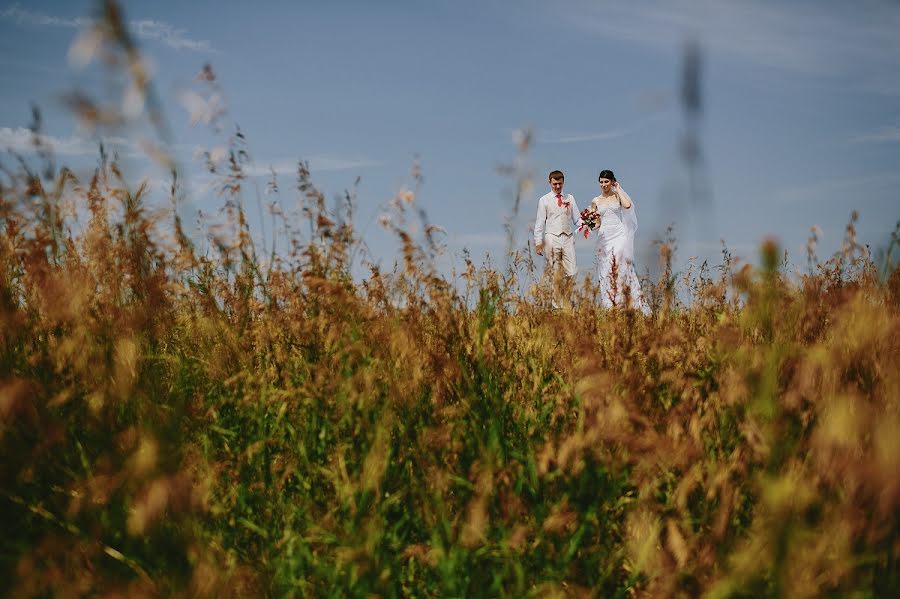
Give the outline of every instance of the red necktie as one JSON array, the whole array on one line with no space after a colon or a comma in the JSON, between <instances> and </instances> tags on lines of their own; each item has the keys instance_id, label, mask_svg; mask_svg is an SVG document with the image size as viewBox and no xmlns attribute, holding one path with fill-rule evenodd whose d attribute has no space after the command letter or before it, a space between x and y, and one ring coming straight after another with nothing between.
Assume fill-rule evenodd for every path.
<instances>
[{"instance_id":1,"label":"red necktie","mask_svg":"<svg viewBox=\"0 0 900 599\"><path fill-rule=\"evenodd\" d=\"M561 207L563 206L562 198L561 194L557 194L558 206Z\"/></svg>"}]
</instances>

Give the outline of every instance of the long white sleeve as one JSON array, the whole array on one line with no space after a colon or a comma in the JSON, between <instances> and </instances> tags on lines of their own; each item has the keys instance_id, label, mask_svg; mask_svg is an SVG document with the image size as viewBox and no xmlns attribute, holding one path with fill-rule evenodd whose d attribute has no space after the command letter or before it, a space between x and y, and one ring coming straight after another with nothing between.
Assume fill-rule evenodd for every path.
<instances>
[{"instance_id":1,"label":"long white sleeve","mask_svg":"<svg viewBox=\"0 0 900 599\"><path fill-rule=\"evenodd\" d=\"M535 246L543 244L544 232L547 215L545 203L542 198L539 198L538 203L537 215L534 227L534 240Z\"/></svg>"},{"instance_id":2,"label":"long white sleeve","mask_svg":"<svg viewBox=\"0 0 900 599\"><path fill-rule=\"evenodd\" d=\"M576 202L574 196L570 195L571 209L572 210L571 215L576 232L579 226L581 226L582 222L581 215L580 217L581 212L578 207Z\"/></svg>"}]
</instances>

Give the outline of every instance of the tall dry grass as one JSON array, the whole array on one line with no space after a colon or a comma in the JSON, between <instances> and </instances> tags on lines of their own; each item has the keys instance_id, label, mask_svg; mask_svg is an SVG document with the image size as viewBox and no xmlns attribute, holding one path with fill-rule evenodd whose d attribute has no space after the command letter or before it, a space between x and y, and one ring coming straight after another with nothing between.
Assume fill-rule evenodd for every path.
<instances>
[{"instance_id":1,"label":"tall dry grass","mask_svg":"<svg viewBox=\"0 0 900 599\"><path fill-rule=\"evenodd\" d=\"M236 137L223 179L230 219L212 233L210 250L199 252L170 214L149 209L145 186L131 186L114 160L104 159L89 181L54 168L7 171L0 187L0 462L0 577L9 596L283 596L888 597L900 591L900 436L900 268L881 281L850 223L843 251L796 281L784 273L774 241L761 247L761 266L735 269L727 253L718 273L673 274L670 244L661 246L662 276L648 292L653 313L599 308L594 288L576 289L571 310L550 311L547 296L523 293L518 265L503 272L468 264L460 285L441 276L434 265L434 239L414 233L420 214L410 191L397 198L390 221L402 254L397 270L354 279L350 270L362 242L354 226L351 200L331 210L302 163L297 172L303 224L278 213L287 250L260 258L241 203L243 137ZM130 53L115 12L106 12L111 46Z\"/></svg>"}]
</instances>

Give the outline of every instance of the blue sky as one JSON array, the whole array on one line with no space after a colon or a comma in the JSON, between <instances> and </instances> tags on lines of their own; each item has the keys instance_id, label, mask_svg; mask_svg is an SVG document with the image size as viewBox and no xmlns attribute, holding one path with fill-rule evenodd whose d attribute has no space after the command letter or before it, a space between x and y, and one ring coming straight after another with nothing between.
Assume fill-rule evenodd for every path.
<instances>
[{"instance_id":1,"label":"blue sky","mask_svg":"<svg viewBox=\"0 0 900 599\"><path fill-rule=\"evenodd\" d=\"M504 221L511 215L513 181L497 171L516 158L515 132L531 127L535 142L521 168L533 174L534 184L515 223L519 243L528 239L537 198L545 192L546 173L558 167L566 172L566 187L582 207L596 194L598 170L612 168L638 205L638 255L669 222L676 222L681 260L693 255L717 257L721 238L738 254L755 261L755 249L765 236L774 235L785 245L798 268L805 265L804 247L812 224L822 229L821 257L838 248L851 210L860 210L859 237L874 246L884 245L900 216L900 3L892 0L770 2L761 0L590 2L581 0L325 2L162 2L123 2L133 33L153 66L154 80L174 135L174 149L193 176L192 205L212 214L223 201L206 186L196 149L221 147L233 122L246 133L256 170L281 172L281 203L292 204L291 183L297 159L309 159L315 180L331 197L350 187L358 175L361 224L373 222L389 200L410 182L410 168L417 158L424 178L416 200L446 232L447 266L465 246L478 258L488 252L502 262ZM44 131L64 161L86 169L96 161L96 144L60 103L61 94L76 88L103 97L108 83L96 65L78 69L67 56L95 7L91 2L35 1L5 4L0 0L0 148L25 150L31 102L39 104L45 116ZM703 110L699 131L711 200L708 209L689 200L678 147L686 125L678 99L684 46L692 38L702 47ZM188 109L212 93L193 79L207 61L218 74L226 131L217 134L203 122L192 124ZM123 140L128 172L161 182L164 175ZM395 245L374 223L365 229L373 257L390 262ZM591 269L591 245L578 243L580 272Z\"/></svg>"}]
</instances>

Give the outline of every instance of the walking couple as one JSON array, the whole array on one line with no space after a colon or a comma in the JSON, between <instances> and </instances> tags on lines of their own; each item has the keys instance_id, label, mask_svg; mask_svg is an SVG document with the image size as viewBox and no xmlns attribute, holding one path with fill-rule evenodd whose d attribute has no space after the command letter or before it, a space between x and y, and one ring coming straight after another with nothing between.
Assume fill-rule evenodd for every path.
<instances>
[{"instance_id":1,"label":"walking couple","mask_svg":"<svg viewBox=\"0 0 900 599\"><path fill-rule=\"evenodd\" d=\"M634 268L634 237L637 227L634 203L617 181L612 170L601 170L599 177L600 194L592 200L589 208L583 213L579 212L574 196L563 192L565 174L555 169L548 176L551 192L539 198L534 232L534 240L537 253L545 257L549 273L560 269L565 276L574 279L576 274L575 241L576 233L583 232L585 240L593 233L596 239L596 261L601 303L606 307L628 304L645 312L649 311Z\"/></svg>"}]
</instances>

